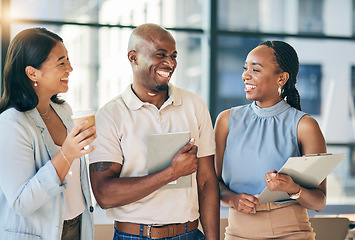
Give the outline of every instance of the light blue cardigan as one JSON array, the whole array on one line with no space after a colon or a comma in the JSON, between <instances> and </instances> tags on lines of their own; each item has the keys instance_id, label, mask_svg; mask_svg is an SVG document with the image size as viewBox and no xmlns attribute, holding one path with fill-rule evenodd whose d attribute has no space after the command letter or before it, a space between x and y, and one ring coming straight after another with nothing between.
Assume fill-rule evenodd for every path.
<instances>
[{"instance_id":1,"label":"light blue cardigan","mask_svg":"<svg viewBox=\"0 0 355 240\"><path fill-rule=\"evenodd\" d=\"M59 178L54 167L50 161L57 151L56 147L44 123L36 109L25 112L19 112L13 108L9 108L0 115L0 239L13 240L36 239L57 240L61 239L65 210L64 191L67 184L66 179L62 184ZM84 199L86 204L86 208L82 215L81 236L82 240L93 240L93 224L92 213L93 209L90 194L86 161L84 157L80 158L81 165L81 183ZM51 102L51 105L62 120L69 133L72 129L73 125L71 118L72 111L69 105L65 103L61 105Z\"/></svg>"}]
</instances>

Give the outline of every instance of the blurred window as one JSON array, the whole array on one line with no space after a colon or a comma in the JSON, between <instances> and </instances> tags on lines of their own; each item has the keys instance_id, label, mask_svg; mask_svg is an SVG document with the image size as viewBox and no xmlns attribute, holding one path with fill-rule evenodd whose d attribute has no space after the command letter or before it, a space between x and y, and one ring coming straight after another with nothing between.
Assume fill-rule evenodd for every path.
<instances>
[{"instance_id":1,"label":"blurred window","mask_svg":"<svg viewBox=\"0 0 355 240\"><path fill-rule=\"evenodd\" d=\"M355 66L351 66L351 90L352 98L354 106L355 106ZM353 117L355 117L354 115Z\"/></svg>"},{"instance_id":2,"label":"blurred window","mask_svg":"<svg viewBox=\"0 0 355 240\"><path fill-rule=\"evenodd\" d=\"M324 10L323 9L323 0L299 0L299 32L302 33L322 33L323 31L323 21L324 23L323 14Z\"/></svg>"},{"instance_id":3,"label":"blurred window","mask_svg":"<svg viewBox=\"0 0 355 240\"><path fill-rule=\"evenodd\" d=\"M298 79L296 86L300 94L302 111L303 111L311 115L319 115L321 106L321 81L322 77L321 70L321 65L312 65L300 64Z\"/></svg>"}]
</instances>

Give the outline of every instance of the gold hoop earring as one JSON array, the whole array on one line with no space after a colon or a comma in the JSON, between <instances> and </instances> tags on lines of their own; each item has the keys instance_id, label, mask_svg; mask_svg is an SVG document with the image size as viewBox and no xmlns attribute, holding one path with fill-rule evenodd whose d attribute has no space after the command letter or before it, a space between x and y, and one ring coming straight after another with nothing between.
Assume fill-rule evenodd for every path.
<instances>
[{"instance_id":1,"label":"gold hoop earring","mask_svg":"<svg viewBox=\"0 0 355 240\"><path fill-rule=\"evenodd\" d=\"M278 95L281 96L282 91L282 87L280 86L279 85L278 91Z\"/></svg>"}]
</instances>

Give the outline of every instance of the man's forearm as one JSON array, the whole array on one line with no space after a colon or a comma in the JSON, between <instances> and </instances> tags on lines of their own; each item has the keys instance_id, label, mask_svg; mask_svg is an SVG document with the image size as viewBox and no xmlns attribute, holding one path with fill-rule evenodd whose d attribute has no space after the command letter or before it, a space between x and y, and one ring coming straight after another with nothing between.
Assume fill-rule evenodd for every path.
<instances>
[{"instance_id":1,"label":"man's forearm","mask_svg":"<svg viewBox=\"0 0 355 240\"><path fill-rule=\"evenodd\" d=\"M109 163L102 163L108 165L104 170L97 170L97 166L93 165L90 165L90 176L93 192L99 205L104 209L122 206L135 202L147 196L161 187L173 180L170 176L169 170L167 169L157 173L140 177L119 177L120 165Z\"/></svg>"}]
</instances>

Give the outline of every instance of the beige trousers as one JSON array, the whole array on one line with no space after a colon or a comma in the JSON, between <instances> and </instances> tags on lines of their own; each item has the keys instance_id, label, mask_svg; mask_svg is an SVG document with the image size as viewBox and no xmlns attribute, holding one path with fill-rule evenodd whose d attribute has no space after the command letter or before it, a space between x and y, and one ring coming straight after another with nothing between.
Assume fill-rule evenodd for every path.
<instances>
[{"instance_id":1,"label":"beige trousers","mask_svg":"<svg viewBox=\"0 0 355 240\"><path fill-rule=\"evenodd\" d=\"M226 227L225 240L242 240L251 239L255 240L260 239L282 239L315 240L315 234L310 224L308 215L306 209L296 202L289 202L284 204L268 203L258 204L254 213L246 214L240 213L233 208L229 208L228 226Z\"/></svg>"}]
</instances>

